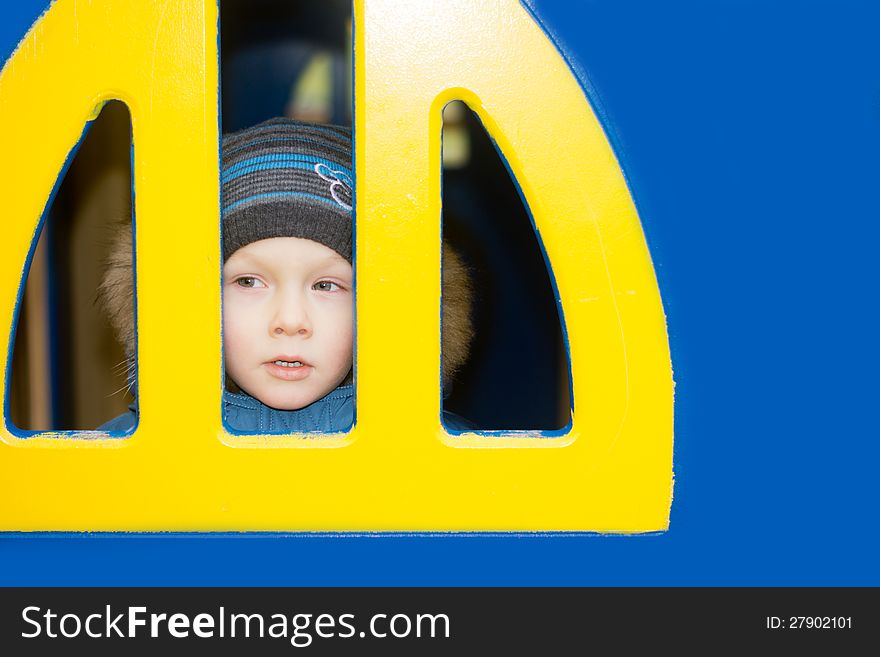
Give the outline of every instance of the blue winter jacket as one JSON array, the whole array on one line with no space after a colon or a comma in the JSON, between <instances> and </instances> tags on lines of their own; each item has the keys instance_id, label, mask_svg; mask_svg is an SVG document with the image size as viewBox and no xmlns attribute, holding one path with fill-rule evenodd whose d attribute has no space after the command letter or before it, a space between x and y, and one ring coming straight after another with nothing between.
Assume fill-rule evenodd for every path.
<instances>
[{"instance_id":1,"label":"blue winter jacket","mask_svg":"<svg viewBox=\"0 0 880 657\"><path fill-rule=\"evenodd\" d=\"M287 411L270 408L248 394L223 391L224 418L227 427L235 432L250 433L290 433L311 432L330 433L347 431L352 427L354 418L354 390L352 385L343 385L328 393L325 397L299 410ZM115 418L99 427L101 431L124 432L129 430L136 424L136 403L131 403L128 412ZM454 431L470 430L474 428L468 421L452 413L443 411L443 420L446 427Z\"/></svg>"}]
</instances>

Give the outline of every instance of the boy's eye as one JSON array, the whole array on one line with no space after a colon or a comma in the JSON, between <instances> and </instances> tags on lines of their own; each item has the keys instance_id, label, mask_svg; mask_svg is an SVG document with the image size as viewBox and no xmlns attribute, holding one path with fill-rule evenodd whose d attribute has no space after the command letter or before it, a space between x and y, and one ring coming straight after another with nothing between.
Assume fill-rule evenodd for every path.
<instances>
[{"instance_id":1,"label":"boy's eye","mask_svg":"<svg viewBox=\"0 0 880 657\"><path fill-rule=\"evenodd\" d=\"M326 292L331 292L339 290L341 288L338 284L331 281L319 281L313 285L313 289Z\"/></svg>"},{"instance_id":2,"label":"boy's eye","mask_svg":"<svg viewBox=\"0 0 880 657\"><path fill-rule=\"evenodd\" d=\"M235 282L238 286L246 288L251 288L264 287L264 283L255 277L247 276L236 278Z\"/></svg>"}]
</instances>

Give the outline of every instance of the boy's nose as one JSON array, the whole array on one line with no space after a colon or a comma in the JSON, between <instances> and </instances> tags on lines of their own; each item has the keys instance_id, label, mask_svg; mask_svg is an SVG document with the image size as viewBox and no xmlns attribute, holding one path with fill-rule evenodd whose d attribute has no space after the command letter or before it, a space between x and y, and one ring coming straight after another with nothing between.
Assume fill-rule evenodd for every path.
<instances>
[{"instance_id":1,"label":"boy's nose","mask_svg":"<svg viewBox=\"0 0 880 657\"><path fill-rule=\"evenodd\" d=\"M311 335L311 326L304 316L297 320L287 317L279 316L278 321L273 323L273 333L276 335L297 335L306 336Z\"/></svg>"},{"instance_id":2,"label":"boy's nose","mask_svg":"<svg viewBox=\"0 0 880 657\"><path fill-rule=\"evenodd\" d=\"M270 327L271 333L278 336L287 335L289 336L298 335L306 337L312 334L312 328L308 314L302 304L298 303L293 303L289 301L281 303L277 309Z\"/></svg>"}]
</instances>

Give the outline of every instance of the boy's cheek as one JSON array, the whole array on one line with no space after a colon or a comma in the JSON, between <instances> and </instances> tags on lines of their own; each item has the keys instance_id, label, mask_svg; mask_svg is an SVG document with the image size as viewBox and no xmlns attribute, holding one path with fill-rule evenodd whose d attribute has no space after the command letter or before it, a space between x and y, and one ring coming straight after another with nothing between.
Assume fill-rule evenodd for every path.
<instances>
[{"instance_id":1,"label":"boy's cheek","mask_svg":"<svg viewBox=\"0 0 880 657\"><path fill-rule=\"evenodd\" d=\"M223 343L224 358L228 367L237 365L247 351L247 346L248 342L243 335L239 325L234 322L229 325L224 324Z\"/></svg>"}]
</instances>

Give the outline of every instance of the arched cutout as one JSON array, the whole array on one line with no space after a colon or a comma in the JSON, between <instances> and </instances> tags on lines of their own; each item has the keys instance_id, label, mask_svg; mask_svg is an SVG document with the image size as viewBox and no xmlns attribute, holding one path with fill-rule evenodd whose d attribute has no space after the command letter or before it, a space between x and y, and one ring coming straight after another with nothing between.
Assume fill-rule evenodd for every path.
<instances>
[{"instance_id":1,"label":"arched cutout","mask_svg":"<svg viewBox=\"0 0 880 657\"><path fill-rule=\"evenodd\" d=\"M8 422L26 434L41 430L90 430L126 411L136 379L134 354L127 358L95 298L112 245L112 228L123 222L123 237L132 240L131 203L131 122L127 107L121 102L108 102L88 127L56 184L55 191L45 209L35 247L23 273L23 291L17 316L9 388ZM127 317L116 318L131 327L133 336L134 306L132 298L126 305ZM129 264L123 274L133 278L133 269Z\"/></svg>"},{"instance_id":2,"label":"arched cutout","mask_svg":"<svg viewBox=\"0 0 880 657\"><path fill-rule=\"evenodd\" d=\"M559 430L570 423L569 367L554 291L543 250L515 181L478 117L463 101L453 101L444 107L442 208L444 241L459 250L470 269L474 295L473 313L474 337L468 361L452 382L445 382L443 408L469 419L480 430ZM445 326L442 343L445 351L449 342ZM444 274L444 299L447 291L447 278Z\"/></svg>"}]
</instances>

